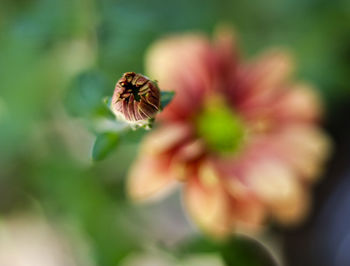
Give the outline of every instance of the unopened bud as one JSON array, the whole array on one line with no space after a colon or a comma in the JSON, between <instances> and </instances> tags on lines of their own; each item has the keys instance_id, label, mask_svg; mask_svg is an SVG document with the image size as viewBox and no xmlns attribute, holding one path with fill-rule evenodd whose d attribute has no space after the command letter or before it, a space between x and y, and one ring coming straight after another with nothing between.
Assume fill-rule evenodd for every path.
<instances>
[{"instance_id":1,"label":"unopened bud","mask_svg":"<svg viewBox=\"0 0 350 266\"><path fill-rule=\"evenodd\" d=\"M145 76L131 72L126 72L118 81L116 85L112 99L111 108L116 116L130 123L138 124L142 124L155 116L160 108L160 92L156 84Z\"/></svg>"}]
</instances>

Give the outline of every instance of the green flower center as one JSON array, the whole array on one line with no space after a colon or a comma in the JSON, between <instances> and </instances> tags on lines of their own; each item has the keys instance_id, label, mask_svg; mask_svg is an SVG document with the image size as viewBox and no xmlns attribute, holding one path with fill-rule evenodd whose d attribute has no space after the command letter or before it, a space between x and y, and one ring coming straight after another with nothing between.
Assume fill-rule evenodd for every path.
<instances>
[{"instance_id":1,"label":"green flower center","mask_svg":"<svg viewBox=\"0 0 350 266\"><path fill-rule=\"evenodd\" d=\"M225 154L237 152L239 148L243 142L245 134L245 128L241 120L237 114L222 101L212 101L204 107L198 116L195 122L196 124L197 133L207 144L209 149L216 152Z\"/></svg>"}]
</instances>

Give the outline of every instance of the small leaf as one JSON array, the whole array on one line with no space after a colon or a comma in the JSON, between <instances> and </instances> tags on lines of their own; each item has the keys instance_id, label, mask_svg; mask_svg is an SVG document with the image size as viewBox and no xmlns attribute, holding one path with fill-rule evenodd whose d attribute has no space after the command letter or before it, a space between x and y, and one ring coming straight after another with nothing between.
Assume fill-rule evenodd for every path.
<instances>
[{"instance_id":1,"label":"small leaf","mask_svg":"<svg viewBox=\"0 0 350 266\"><path fill-rule=\"evenodd\" d=\"M97 136L93 146L92 153L92 158L94 161L98 161L103 159L105 158L116 148L120 141L120 135L116 132L106 132L98 135Z\"/></svg>"},{"instance_id":2,"label":"small leaf","mask_svg":"<svg viewBox=\"0 0 350 266\"><path fill-rule=\"evenodd\" d=\"M107 118L115 119L115 116L111 108L112 98L113 97L106 97L103 99L104 107L103 105L104 114L103 116Z\"/></svg>"},{"instance_id":3,"label":"small leaf","mask_svg":"<svg viewBox=\"0 0 350 266\"><path fill-rule=\"evenodd\" d=\"M102 73L98 71L94 70L90 70L82 73L75 77L71 84L66 96L64 100L66 108L71 115L90 118L93 117L102 117L110 116L110 110L105 106L101 100L103 96L111 94L113 91L113 85L107 77Z\"/></svg>"},{"instance_id":4,"label":"small leaf","mask_svg":"<svg viewBox=\"0 0 350 266\"><path fill-rule=\"evenodd\" d=\"M103 100L103 101L108 108L110 108L112 101L112 97L105 97Z\"/></svg>"},{"instance_id":5,"label":"small leaf","mask_svg":"<svg viewBox=\"0 0 350 266\"><path fill-rule=\"evenodd\" d=\"M163 109L170 103L173 98L175 94L175 92L171 91L161 91L161 108L163 108Z\"/></svg>"}]
</instances>

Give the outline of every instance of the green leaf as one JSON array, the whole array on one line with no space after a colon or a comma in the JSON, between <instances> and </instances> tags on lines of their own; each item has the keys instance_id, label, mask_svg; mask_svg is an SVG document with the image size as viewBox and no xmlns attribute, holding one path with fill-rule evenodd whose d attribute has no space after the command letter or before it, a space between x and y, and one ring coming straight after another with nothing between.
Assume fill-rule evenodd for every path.
<instances>
[{"instance_id":1,"label":"green leaf","mask_svg":"<svg viewBox=\"0 0 350 266\"><path fill-rule=\"evenodd\" d=\"M103 159L107 157L118 145L120 141L120 137L119 133L115 132L107 132L97 135L97 136L93 146L92 153L92 158L94 161L98 161Z\"/></svg>"},{"instance_id":2,"label":"green leaf","mask_svg":"<svg viewBox=\"0 0 350 266\"><path fill-rule=\"evenodd\" d=\"M276 266L277 264L274 260L271 255L264 246L255 240L245 237L241 236L237 236L228 240L224 246L221 249L222 258L228 266Z\"/></svg>"},{"instance_id":3,"label":"green leaf","mask_svg":"<svg viewBox=\"0 0 350 266\"><path fill-rule=\"evenodd\" d=\"M177 248L176 253L177 257L184 256L188 256L192 254L203 253L210 253L217 252L220 248L220 244L215 242L210 239L203 236L200 236L186 240L180 244Z\"/></svg>"},{"instance_id":4,"label":"green leaf","mask_svg":"<svg viewBox=\"0 0 350 266\"><path fill-rule=\"evenodd\" d=\"M200 235L199 237L190 239L180 244L175 251L175 255L179 258L185 258L194 254L220 254L226 266L276 266L277 264L272 257L268 250L256 240L243 236L234 236L224 241L215 241Z\"/></svg>"},{"instance_id":5,"label":"green leaf","mask_svg":"<svg viewBox=\"0 0 350 266\"><path fill-rule=\"evenodd\" d=\"M94 70L90 70L82 73L77 76L72 82L65 98L65 105L67 109L71 115L89 118L96 117L113 117L113 115L101 99L105 96L113 93L113 85L103 74L98 71Z\"/></svg>"},{"instance_id":6,"label":"green leaf","mask_svg":"<svg viewBox=\"0 0 350 266\"><path fill-rule=\"evenodd\" d=\"M113 112L111 108L112 99L113 98L108 96L109 97L105 97L103 100L104 106L103 104L104 114L105 117L110 118L114 120L115 120L115 114Z\"/></svg>"},{"instance_id":7,"label":"green leaf","mask_svg":"<svg viewBox=\"0 0 350 266\"><path fill-rule=\"evenodd\" d=\"M175 92L171 91L161 91L161 108L164 108L170 103L173 98L175 94Z\"/></svg>"},{"instance_id":8,"label":"green leaf","mask_svg":"<svg viewBox=\"0 0 350 266\"><path fill-rule=\"evenodd\" d=\"M112 97L105 97L103 100L105 104L108 108L110 108L112 101Z\"/></svg>"}]
</instances>

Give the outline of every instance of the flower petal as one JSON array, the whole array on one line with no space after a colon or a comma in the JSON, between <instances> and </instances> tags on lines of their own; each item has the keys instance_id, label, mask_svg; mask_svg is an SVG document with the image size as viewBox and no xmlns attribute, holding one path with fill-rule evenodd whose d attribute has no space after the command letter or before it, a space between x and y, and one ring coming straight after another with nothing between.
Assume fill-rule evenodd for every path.
<instances>
[{"instance_id":1,"label":"flower petal","mask_svg":"<svg viewBox=\"0 0 350 266\"><path fill-rule=\"evenodd\" d=\"M150 76L159 82L159 87L163 90L168 90L176 92L173 100L160 115L169 119L174 119L185 118L197 108L206 91L212 89L213 85L213 73L215 70L214 54L208 40L199 34L188 34L179 36L172 36L155 43L149 50L146 59L146 68Z\"/></svg>"},{"instance_id":2,"label":"flower petal","mask_svg":"<svg viewBox=\"0 0 350 266\"><path fill-rule=\"evenodd\" d=\"M310 123L317 122L320 118L322 114L322 108L321 99L316 90L309 85L303 84L298 84L287 88L282 92L274 96L276 97L271 97L262 105L255 106L254 108L246 108L243 112L244 117L248 120L253 128L262 131L272 130L293 123Z\"/></svg>"},{"instance_id":3,"label":"flower petal","mask_svg":"<svg viewBox=\"0 0 350 266\"><path fill-rule=\"evenodd\" d=\"M234 228L235 226L236 231L250 233L256 233L261 230L265 220L267 212L266 207L262 202L252 195L250 197L235 199L232 200L233 210Z\"/></svg>"},{"instance_id":4,"label":"flower petal","mask_svg":"<svg viewBox=\"0 0 350 266\"><path fill-rule=\"evenodd\" d=\"M250 185L258 196L260 198L265 202L269 204L273 204L277 201L281 202L290 200L289 198L293 197L296 190L298 186L298 181L293 172L289 168L285 166L280 162L276 160L267 159L265 160L257 161L248 171L247 179Z\"/></svg>"},{"instance_id":5,"label":"flower petal","mask_svg":"<svg viewBox=\"0 0 350 266\"><path fill-rule=\"evenodd\" d=\"M159 128L149 133L145 139L141 148L142 152L148 154L153 154L155 155L163 153L168 152L179 146L189 139L192 133L190 128L187 124L181 123L173 123L169 124L166 124Z\"/></svg>"},{"instance_id":6,"label":"flower petal","mask_svg":"<svg viewBox=\"0 0 350 266\"><path fill-rule=\"evenodd\" d=\"M231 79L235 72L237 67L238 60L238 56L236 46L236 40L231 27L226 25L220 25L215 31L214 46L218 63L218 73L221 77L222 83L227 82L231 82ZM221 84L226 86L230 84ZM223 88L221 89L227 89Z\"/></svg>"},{"instance_id":7,"label":"flower petal","mask_svg":"<svg viewBox=\"0 0 350 266\"><path fill-rule=\"evenodd\" d=\"M200 227L209 234L215 237L220 238L224 237L230 233L232 229L231 228L230 205L229 198L218 178L212 170L207 166L203 166L207 169L202 169L201 176L194 176L188 179L185 185L184 202L189 211L190 214Z\"/></svg>"},{"instance_id":8,"label":"flower petal","mask_svg":"<svg viewBox=\"0 0 350 266\"><path fill-rule=\"evenodd\" d=\"M295 174L292 169L285 165L280 161L266 160L262 160L264 161L258 162L250 169L248 177L250 184L258 197L266 204L267 208L271 211L272 215L280 221L286 224L291 224L297 222L305 216L308 204L308 201L303 192L302 184Z\"/></svg>"},{"instance_id":9,"label":"flower petal","mask_svg":"<svg viewBox=\"0 0 350 266\"><path fill-rule=\"evenodd\" d=\"M331 141L321 130L313 126L299 125L287 127L278 135L274 138L275 144L279 146L281 156L305 178L310 181L314 181L319 175L322 169L322 166L329 155L331 151Z\"/></svg>"},{"instance_id":10,"label":"flower petal","mask_svg":"<svg viewBox=\"0 0 350 266\"><path fill-rule=\"evenodd\" d=\"M270 102L271 97L274 97L283 90L286 84L288 76L289 76L292 70L293 63L291 58L287 53L279 51L272 51L267 53L256 60L256 62L243 67L239 70L237 84L234 89L243 94L243 96L238 103L239 107L238 108L242 111L247 110L249 111L262 105L265 105Z\"/></svg>"},{"instance_id":11,"label":"flower petal","mask_svg":"<svg viewBox=\"0 0 350 266\"><path fill-rule=\"evenodd\" d=\"M307 215L310 208L310 198L309 193L304 189L300 189L297 194L286 203L284 204L277 204L271 207L270 211L274 218L283 224L288 225L293 225L300 222L305 219Z\"/></svg>"},{"instance_id":12,"label":"flower petal","mask_svg":"<svg viewBox=\"0 0 350 266\"><path fill-rule=\"evenodd\" d=\"M303 84L298 84L291 88L283 95L273 103L271 107L272 113L271 115L275 117L281 123L301 122L312 122L318 120L321 116L322 111L321 100L316 90L309 85Z\"/></svg>"},{"instance_id":13,"label":"flower petal","mask_svg":"<svg viewBox=\"0 0 350 266\"><path fill-rule=\"evenodd\" d=\"M170 169L170 165L169 158L158 156L146 155L139 158L133 165L129 173L127 188L129 196L135 201L140 201L156 197L157 196L161 196L170 190L175 184L175 179Z\"/></svg>"},{"instance_id":14,"label":"flower petal","mask_svg":"<svg viewBox=\"0 0 350 266\"><path fill-rule=\"evenodd\" d=\"M201 140L197 139L193 140L187 142L174 153L173 162L172 166L174 171L175 171L176 175L179 180L184 181L195 173L198 169L198 165L201 165L201 160L204 156L205 148Z\"/></svg>"}]
</instances>

